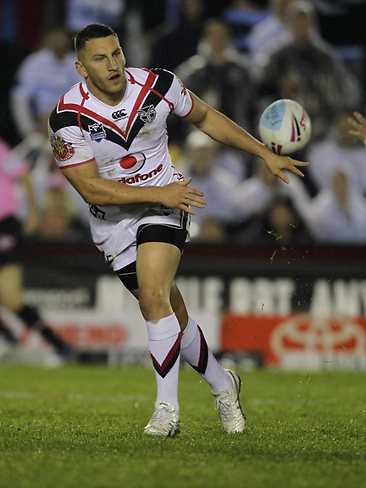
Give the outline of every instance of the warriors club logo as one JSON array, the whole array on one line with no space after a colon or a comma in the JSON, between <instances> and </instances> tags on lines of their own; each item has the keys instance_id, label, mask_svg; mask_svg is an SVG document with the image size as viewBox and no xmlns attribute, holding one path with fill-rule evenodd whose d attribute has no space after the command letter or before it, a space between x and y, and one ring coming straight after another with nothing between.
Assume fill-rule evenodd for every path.
<instances>
[{"instance_id":1,"label":"warriors club logo","mask_svg":"<svg viewBox=\"0 0 366 488\"><path fill-rule=\"evenodd\" d=\"M145 124L147 124L151 123L155 120L156 116L156 111L154 105L150 105L146 107L143 107L139 110L137 112L141 121Z\"/></svg>"},{"instance_id":2,"label":"warriors club logo","mask_svg":"<svg viewBox=\"0 0 366 488\"><path fill-rule=\"evenodd\" d=\"M56 160L61 161L65 161L71 158L74 154L74 148L73 148L71 143L65 141L60 137L56 135L52 135L50 140L53 154Z\"/></svg>"}]
</instances>

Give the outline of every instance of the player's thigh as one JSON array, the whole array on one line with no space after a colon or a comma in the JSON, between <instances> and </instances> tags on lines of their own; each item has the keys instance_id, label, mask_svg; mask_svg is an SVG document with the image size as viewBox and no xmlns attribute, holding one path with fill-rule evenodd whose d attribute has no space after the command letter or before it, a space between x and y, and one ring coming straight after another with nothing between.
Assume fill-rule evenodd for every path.
<instances>
[{"instance_id":1,"label":"player's thigh","mask_svg":"<svg viewBox=\"0 0 366 488\"><path fill-rule=\"evenodd\" d=\"M12 310L17 310L21 307L22 303L23 274L21 266L15 263L11 263L5 265L0 268L0 304Z\"/></svg>"},{"instance_id":2,"label":"player's thigh","mask_svg":"<svg viewBox=\"0 0 366 488\"><path fill-rule=\"evenodd\" d=\"M154 289L160 293L166 293L170 298L170 292L179 263L181 255L181 251L174 245L164 242L144 242L138 246L136 264L137 279L140 293L142 289Z\"/></svg>"}]
</instances>

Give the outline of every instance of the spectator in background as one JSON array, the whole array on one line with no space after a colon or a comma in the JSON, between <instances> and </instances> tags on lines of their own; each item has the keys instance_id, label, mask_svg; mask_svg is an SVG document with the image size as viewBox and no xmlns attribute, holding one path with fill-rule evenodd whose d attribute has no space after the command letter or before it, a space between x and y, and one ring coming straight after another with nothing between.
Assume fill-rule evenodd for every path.
<instances>
[{"instance_id":1,"label":"spectator in background","mask_svg":"<svg viewBox=\"0 0 366 488\"><path fill-rule=\"evenodd\" d=\"M311 198L305 186L301 180L290 177L291 185L286 185L275 179L263 165L258 174L241 183L233 192L233 215L236 221L240 221L240 225L234 230L236 239L242 242L268 242L276 240L278 236L285 235L291 244L296 244L316 242L328 244L355 244L366 243L366 200L362 193L350 183L348 166L342 170L336 169L329 174L330 183L320 191L316 197ZM285 201L290 207L286 213L281 205L277 208L277 203ZM285 212L290 226L294 224L297 229L285 229ZM284 240L278 244L289 245ZM268 229L268 236L264 235ZM290 220L290 213L293 215Z\"/></svg>"},{"instance_id":2,"label":"spectator in background","mask_svg":"<svg viewBox=\"0 0 366 488\"><path fill-rule=\"evenodd\" d=\"M309 174L316 186L318 190L329 187L331 183L331 174L336 170L347 171L351 186L362 192L366 192L366 152L364 146L361 146L353 134L349 134L349 120L353 113L347 110L342 110L336 116L334 124L331 127L325 138L311 145L307 155L308 160L312 163L309 167Z\"/></svg>"},{"instance_id":3,"label":"spectator in background","mask_svg":"<svg viewBox=\"0 0 366 488\"><path fill-rule=\"evenodd\" d=\"M204 34L199 45L199 53L190 58L177 69L177 73L185 85L206 102L229 117L243 127L250 128L254 109L255 91L249 60L235 49L232 44L228 27L225 23L217 19L209 19L204 26Z\"/></svg>"},{"instance_id":4,"label":"spectator in background","mask_svg":"<svg viewBox=\"0 0 366 488\"><path fill-rule=\"evenodd\" d=\"M232 190L232 222L230 226L232 237L237 241L245 243L273 243L279 236L283 236L279 244L284 245L295 244L303 242L308 244L312 241L302 220L301 215L296 206L297 198L297 193L303 196L301 202L305 201L304 208L310 201L310 197L302 180L292 181L292 188L275 178L264 165L259 164L257 173L245 180Z\"/></svg>"},{"instance_id":5,"label":"spectator in background","mask_svg":"<svg viewBox=\"0 0 366 488\"><path fill-rule=\"evenodd\" d=\"M177 66L196 53L198 43L201 37L202 32L203 12L203 0L182 0L180 6L180 19L177 25L173 25L166 23L158 27L151 34L150 40L151 46L151 59L149 65L155 67L164 66L165 69L174 70Z\"/></svg>"},{"instance_id":6,"label":"spectator in background","mask_svg":"<svg viewBox=\"0 0 366 488\"><path fill-rule=\"evenodd\" d=\"M11 103L13 115L17 129L21 137L25 138L36 132L47 135L47 120L50 112L61 95L73 84L80 81L74 66L75 56L70 50L70 40L66 31L62 28L54 28L45 34L42 48L26 57L19 66L16 85L12 90Z\"/></svg>"},{"instance_id":7,"label":"spectator in background","mask_svg":"<svg viewBox=\"0 0 366 488\"><path fill-rule=\"evenodd\" d=\"M201 243L212 244L223 244L227 243L228 238L228 234L225 226L221 220L214 216L204 218L201 222L198 230L198 234L193 238L197 241Z\"/></svg>"},{"instance_id":8,"label":"spectator in background","mask_svg":"<svg viewBox=\"0 0 366 488\"><path fill-rule=\"evenodd\" d=\"M324 136L335 115L342 106L359 106L361 91L358 83L354 76L347 72L344 66L320 37L316 29L315 14L311 4L306 1L293 1L287 9L287 20L292 37L291 41L272 53L264 67L261 79L261 84L264 104L279 98L291 98L300 103L307 111L312 121L312 133L314 141Z\"/></svg>"},{"instance_id":9,"label":"spectator in background","mask_svg":"<svg viewBox=\"0 0 366 488\"><path fill-rule=\"evenodd\" d=\"M40 237L44 240L72 242L79 241L86 237L89 233L86 228L76 216L76 211L73 199L65 179L59 170L55 168L48 173L47 184L44 197L44 204L41 213L41 222L39 230Z\"/></svg>"},{"instance_id":10,"label":"spectator in background","mask_svg":"<svg viewBox=\"0 0 366 488\"><path fill-rule=\"evenodd\" d=\"M71 85L79 81L78 75L74 65L75 55L71 51L69 36L65 30L57 27L52 29L45 34L42 48L26 57L19 66L17 73L17 81L11 92L11 107L14 121L20 135L23 139L22 146L23 157L27 157L31 164L31 175L32 183L36 190L37 208L43 208L48 175L53 160L51 155L47 138L47 122L50 112L59 98L68 90Z\"/></svg>"},{"instance_id":11,"label":"spectator in background","mask_svg":"<svg viewBox=\"0 0 366 488\"><path fill-rule=\"evenodd\" d=\"M111 25L117 32L122 22L122 15L125 9L126 0L66 0L66 23L67 29L71 32L77 32L87 24L96 23L101 23Z\"/></svg>"},{"instance_id":12,"label":"spectator in background","mask_svg":"<svg viewBox=\"0 0 366 488\"><path fill-rule=\"evenodd\" d=\"M337 54L343 61L349 70L359 79L361 86L366 86L366 43L365 32L366 4L366 0L314 0L314 5L317 11L321 28L322 34L327 41L332 44ZM366 110L366 91L363 92L364 98L362 108Z\"/></svg>"},{"instance_id":13,"label":"spectator in background","mask_svg":"<svg viewBox=\"0 0 366 488\"><path fill-rule=\"evenodd\" d=\"M263 213L259 221L249 227L245 234L246 237L245 242L249 244L263 244L280 248L284 250L289 246L304 246L311 245L313 242L311 235L295 208L292 200L288 196L280 195L276 195L272 200Z\"/></svg>"},{"instance_id":14,"label":"spectator in background","mask_svg":"<svg viewBox=\"0 0 366 488\"><path fill-rule=\"evenodd\" d=\"M234 44L237 49L243 52L248 52L248 35L257 23L261 22L267 16L266 3L265 1L253 0L232 0L231 5L226 9L224 9L222 16L224 21L229 25L233 34Z\"/></svg>"},{"instance_id":15,"label":"spectator in background","mask_svg":"<svg viewBox=\"0 0 366 488\"><path fill-rule=\"evenodd\" d=\"M270 11L266 17L253 26L248 35L248 54L253 62L258 65L262 65L265 63L266 59L274 50L279 49L282 45L287 43L292 39L287 25L285 21L286 10L287 8L293 0L269 0Z\"/></svg>"},{"instance_id":16,"label":"spectator in background","mask_svg":"<svg viewBox=\"0 0 366 488\"><path fill-rule=\"evenodd\" d=\"M173 70L187 59L196 53L198 44L202 34L203 22L203 0L182 0L179 4L179 20L176 24L172 24L167 21L146 35L146 45L150 46L150 60L145 64L152 67L164 67L164 69ZM170 136L170 144L174 143L178 146L182 144L187 134L183 121L178 118L170 118L167 123ZM139 39L136 45L141 46L141 42ZM131 50L128 50L129 57L131 58Z\"/></svg>"},{"instance_id":17,"label":"spectator in background","mask_svg":"<svg viewBox=\"0 0 366 488\"><path fill-rule=\"evenodd\" d=\"M236 187L232 193L232 201L233 217L238 223L239 221L239 228L253 217L257 217L258 218L271 202L276 194L280 193L282 187L277 179L262 165L258 162L257 169L257 173L245 180Z\"/></svg>"},{"instance_id":18,"label":"spectator in background","mask_svg":"<svg viewBox=\"0 0 366 488\"><path fill-rule=\"evenodd\" d=\"M15 252L21 233L21 225L18 218L18 203L16 188L17 182L22 182L27 196L28 206L27 204L28 215L23 227L25 233L32 233L38 228L39 220L34 193L28 173L28 168L26 162L20 159L4 142L0 140L0 305L17 315L25 326L39 332L47 342L51 344L62 359L71 358L72 350L52 329L41 317L37 309L23 302L22 290L23 282L23 275L21 266L16 260ZM16 343L17 339L0 317L0 333L8 342Z\"/></svg>"},{"instance_id":19,"label":"spectator in background","mask_svg":"<svg viewBox=\"0 0 366 488\"><path fill-rule=\"evenodd\" d=\"M291 195L297 210L303 219L313 236L315 241L326 244L366 244L366 200L362 193L351 184L347 167L342 170L336 168L330 175L330 182L329 186L321 190L315 198L311 199L303 188L298 186L296 181L291 179L292 185L288 185L288 190Z\"/></svg>"},{"instance_id":20,"label":"spectator in background","mask_svg":"<svg viewBox=\"0 0 366 488\"><path fill-rule=\"evenodd\" d=\"M211 235L210 240L213 240L213 235L217 236L221 242L226 234L225 227L226 223L232 218L232 194L233 190L237 184L235 177L226 170L218 166L219 155L218 150L218 144L205 134L200 131L193 131L188 136L186 142L186 162L183 171L186 176L192 178L192 185L199 187L204 194L207 201L206 208L198 210L192 221L190 233L192 238L199 238L201 233L201 227L205 228L205 235Z\"/></svg>"}]
</instances>

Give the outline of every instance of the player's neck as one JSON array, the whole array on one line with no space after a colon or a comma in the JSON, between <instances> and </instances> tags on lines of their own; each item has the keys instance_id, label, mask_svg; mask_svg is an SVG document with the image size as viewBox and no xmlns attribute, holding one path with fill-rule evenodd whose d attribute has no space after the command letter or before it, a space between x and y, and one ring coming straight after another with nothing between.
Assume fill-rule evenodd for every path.
<instances>
[{"instance_id":1,"label":"player's neck","mask_svg":"<svg viewBox=\"0 0 366 488\"><path fill-rule=\"evenodd\" d=\"M114 106L119 104L123 98L126 90L126 82L119 92L113 93L107 93L101 90L93 84L86 80L87 87L89 92L95 97L102 102L108 105Z\"/></svg>"}]
</instances>

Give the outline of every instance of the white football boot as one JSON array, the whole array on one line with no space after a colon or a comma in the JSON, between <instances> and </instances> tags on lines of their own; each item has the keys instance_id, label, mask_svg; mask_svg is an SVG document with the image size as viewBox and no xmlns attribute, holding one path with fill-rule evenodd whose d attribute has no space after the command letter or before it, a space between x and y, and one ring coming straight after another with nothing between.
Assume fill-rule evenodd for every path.
<instances>
[{"instance_id":1,"label":"white football boot","mask_svg":"<svg viewBox=\"0 0 366 488\"><path fill-rule=\"evenodd\" d=\"M150 420L144 429L144 433L152 436L173 437L180 432L179 416L177 414L173 405L169 403L165 402L155 403L155 410Z\"/></svg>"},{"instance_id":2,"label":"white football boot","mask_svg":"<svg viewBox=\"0 0 366 488\"><path fill-rule=\"evenodd\" d=\"M246 418L242 410L240 402L241 379L236 373L230 370L227 370L231 380L233 387L232 391L221 390L216 394L214 394L215 398L216 408L219 412L223 428L228 433L242 433L246 425Z\"/></svg>"}]
</instances>

